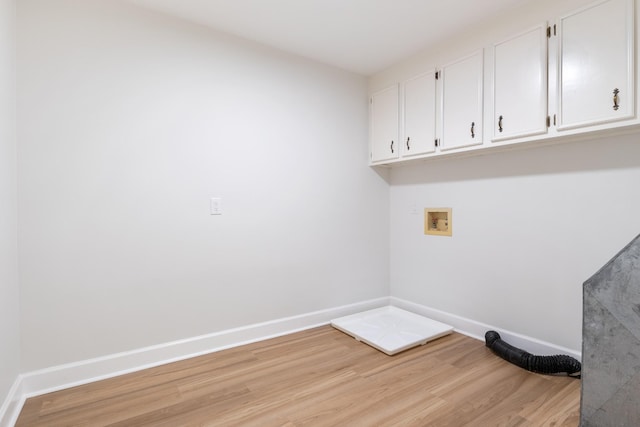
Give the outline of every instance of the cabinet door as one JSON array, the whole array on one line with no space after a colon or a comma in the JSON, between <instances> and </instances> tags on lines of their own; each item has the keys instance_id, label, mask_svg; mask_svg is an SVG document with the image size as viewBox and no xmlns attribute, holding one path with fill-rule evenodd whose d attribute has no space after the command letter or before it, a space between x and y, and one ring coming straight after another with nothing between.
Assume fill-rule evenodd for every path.
<instances>
[{"instance_id":1,"label":"cabinet door","mask_svg":"<svg viewBox=\"0 0 640 427\"><path fill-rule=\"evenodd\" d=\"M398 137L398 126L399 122L398 111L399 111L398 86L395 85L372 95L371 100L371 161L374 162L397 159L400 151Z\"/></svg>"},{"instance_id":2,"label":"cabinet door","mask_svg":"<svg viewBox=\"0 0 640 427\"><path fill-rule=\"evenodd\" d=\"M435 139L436 87L435 70L431 72L414 78L403 83L403 100L402 153L403 157L407 157L435 152Z\"/></svg>"},{"instance_id":3,"label":"cabinet door","mask_svg":"<svg viewBox=\"0 0 640 427\"><path fill-rule=\"evenodd\" d=\"M634 35L633 23L634 19L633 0L608 0L585 8L559 19L559 104L558 109L559 119L558 130L617 121L634 117L634 49L633 45Z\"/></svg>"},{"instance_id":4,"label":"cabinet door","mask_svg":"<svg viewBox=\"0 0 640 427\"><path fill-rule=\"evenodd\" d=\"M494 78L493 85L494 91L493 136L494 141L546 133L547 103L547 37L546 33L547 25L543 24L533 29L494 45Z\"/></svg>"},{"instance_id":5,"label":"cabinet door","mask_svg":"<svg viewBox=\"0 0 640 427\"><path fill-rule=\"evenodd\" d=\"M482 144L483 137L482 126L483 72L483 52L479 51L472 55L445 66L442 70L442 129L441 150L445 150L480 144Z\"/></svg>"}]
</instances>

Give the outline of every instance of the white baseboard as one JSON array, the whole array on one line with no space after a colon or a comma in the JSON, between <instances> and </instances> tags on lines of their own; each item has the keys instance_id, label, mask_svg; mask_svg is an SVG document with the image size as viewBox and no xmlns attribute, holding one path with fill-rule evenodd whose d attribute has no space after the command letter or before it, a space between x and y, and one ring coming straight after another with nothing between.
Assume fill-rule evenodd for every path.
<instances>
[{"instance_id":1,"label":"white baseboard","mask_svg":"<svg viewBox=\"0 0 640 427\"><path fill-rule=\"evenodd\" d=\"M0 408L0 427L10 427L14 426L16 422L25 400L24 394L22 390L22 376L18 376L11 388L4 402Z\"/></svg>"},{"instance_id":2,"label":"white baseboard","mask_svg":"<svg viewBox=\"0 0 640 427\"><path fill-rule=\"evenodd\" d=\"M31 397L136 371L230 348L328 324L333 319L362 311L389 305L389 297L384 297L362 302L246 326L135 350L43 369L21 375L21 394L25 397Z\"/></svg>"},{"instance_id":3,"label":"white baseboard","mask_svg":"<svg viewBox=\"0 0 640 427\"><path fill-rule=\"evenodd\" d=\"M541 355L546 355L565 354L581 360L581 352L556 345L523 335L490 325L445 312L395 297L390 297L390 304L399 308L407 310L441 322L450 325L454 327L455 331L476 339L483 341L485 340L484 336L487 331L494 330L500 334L501 338L513 346L520 348L532 354Z\"/></svg>"}]
</instances>

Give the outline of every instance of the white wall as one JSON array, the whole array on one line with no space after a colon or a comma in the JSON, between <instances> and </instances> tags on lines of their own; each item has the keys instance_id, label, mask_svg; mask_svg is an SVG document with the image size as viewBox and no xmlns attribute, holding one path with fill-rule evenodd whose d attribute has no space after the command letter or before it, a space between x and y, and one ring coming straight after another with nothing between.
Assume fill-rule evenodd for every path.
<instances>
[{"instance_id":1,"label":"white wall","mask_svg":"<svg viewBox=\"0 0 640 427\"><path fill-rule=\"evenodd\" d=\"M635 196L640 178L640 147L637 143L637 135L581 142L461 159L454 159L395 169L391 175L391 295L580 352L582 333L582 283L593 274L640 232L640 200ZM414 204L420 207L453 207L453 237L429 236L423 235L423 216L410 214Z\"/></svg>"},{"instance_id":2,"label":"white wall","mask_svg":"<svg viewBox=\"0 0 640 427\"><path fill-rule=\"evenodd\" d=\"M17 245L16 144L15 105L16 101L15 88L15 0L0 0L0 407L17 376L20 368L19 303Z\"/></svg>"},{"instance_id":3,"label":"white wall","mask_svg":"<svg viewBox=\"0 0 640 427\"><path fill-rule=\"evenodd\" d=\"M640 174L640 151L631 135L466 158L435 161L384 171L367 167L367 87L365 79L138 8L122 1L22 0L18 4L18 86L20 253L22 320L22 369L26 371L383 296L391 295L579 351L581 339L581 284L636 234L640 202L632 196ZM480 38L470 32L376 75L370 81L369 91L403 79L588 1L543 1L514 12L511 19L485 25ZM1 145L8 158L0 218L1 230L15 240L15 166L11 162L14 143ZM410 213L414 207L453 207L453 238L423 236L423 216ZM17 284L2 295L7 342L17 342ZM14 343L3 366L1 387L8 388L17 371L18 352ZM15 245L7 248L9 284L16 284ZM209 216L209 197L223 197L223 216ZM11 70L2 70L2 84L11 89ZM11 107L1 118L12 132Z\"/></svg>"},{"instance_id":4,"label":"white wall","mask_svg":"<svg viewBox=\"0 0 640 427\"><path fill-rule=\"evenodd\" d=\"M367 81L361 77L268 49L118 1L23 0L18 3L18 87L20 250L23 367L26 371L388 295L389 266L388 237L388 184L367 165ZM223 197L223 216L209 215L209 197Z\"/></svg>"},{"instance_id":5,"label":"white wall","mask_svg":"<svg viewBox=\"0 0 640 427\"><path fill-rule=\"evenodd\" d=\"M636 196L640 173L640 150L636 134L500 153L493 152L480 157L437 160L393 169L391 173L391 295L400 298L580 352L581 347L582 283L639 233L640 201ZM445 63L481 47L485 48L511 34L516 34L545 20L554 18L590 1L545 2L532 3L483 25L382 72L371 79L370 90L374 91L427 69ZM423 235L423 216L411 214L414 204L420 211L426 207L453 207L453 234L452 238ZM485 85L486 107L490 105L490 86Z\"/></svg>"}]
</instances>

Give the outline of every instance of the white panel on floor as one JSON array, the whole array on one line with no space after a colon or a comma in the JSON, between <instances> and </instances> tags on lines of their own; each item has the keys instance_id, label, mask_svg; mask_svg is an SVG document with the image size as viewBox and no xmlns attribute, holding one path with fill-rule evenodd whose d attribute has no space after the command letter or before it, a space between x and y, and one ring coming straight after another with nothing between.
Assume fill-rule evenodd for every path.
<instances>
[{"instance_id":1,"label":"white panel on floor","mask_svg":"<svg viewBox=\"0 0 640 427\"><path fill-rule=\"evenodd\" d=\"M423 345L427 342L449 334L453 331L453 327L425 317L392 306L388 306L335 319L330 322L333 327L389 355L395 354L415 346Z\"/></svg>"}]
</instances>

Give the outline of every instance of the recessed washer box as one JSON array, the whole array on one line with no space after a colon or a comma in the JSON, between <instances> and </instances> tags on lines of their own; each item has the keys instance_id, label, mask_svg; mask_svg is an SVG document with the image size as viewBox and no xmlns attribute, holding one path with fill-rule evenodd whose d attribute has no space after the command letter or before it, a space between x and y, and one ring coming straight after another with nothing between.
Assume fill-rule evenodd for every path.
<instances>
[{"instance_id":1,"label":"recessed washer box","mask_svg":"<svg viewBox=\"0 0 640 427\"><path fill-rule=\"evenodd\" d=\"M424 234L427 235L452 236L452 208L425 208L424 213Z\"/></svg>"},{"instance_id":2,"label":"recessed washer box","mask_svg":"<svg viewBox=\"0 0 640 427\"><path fill-rule=\"evenodd\" d=\"M331 320L331 326L389 355L393 355L413 347L426 344L428 342L449 334L454 330L451 326L393 306L388 306Z\"/></svg>"}]
</instances>

